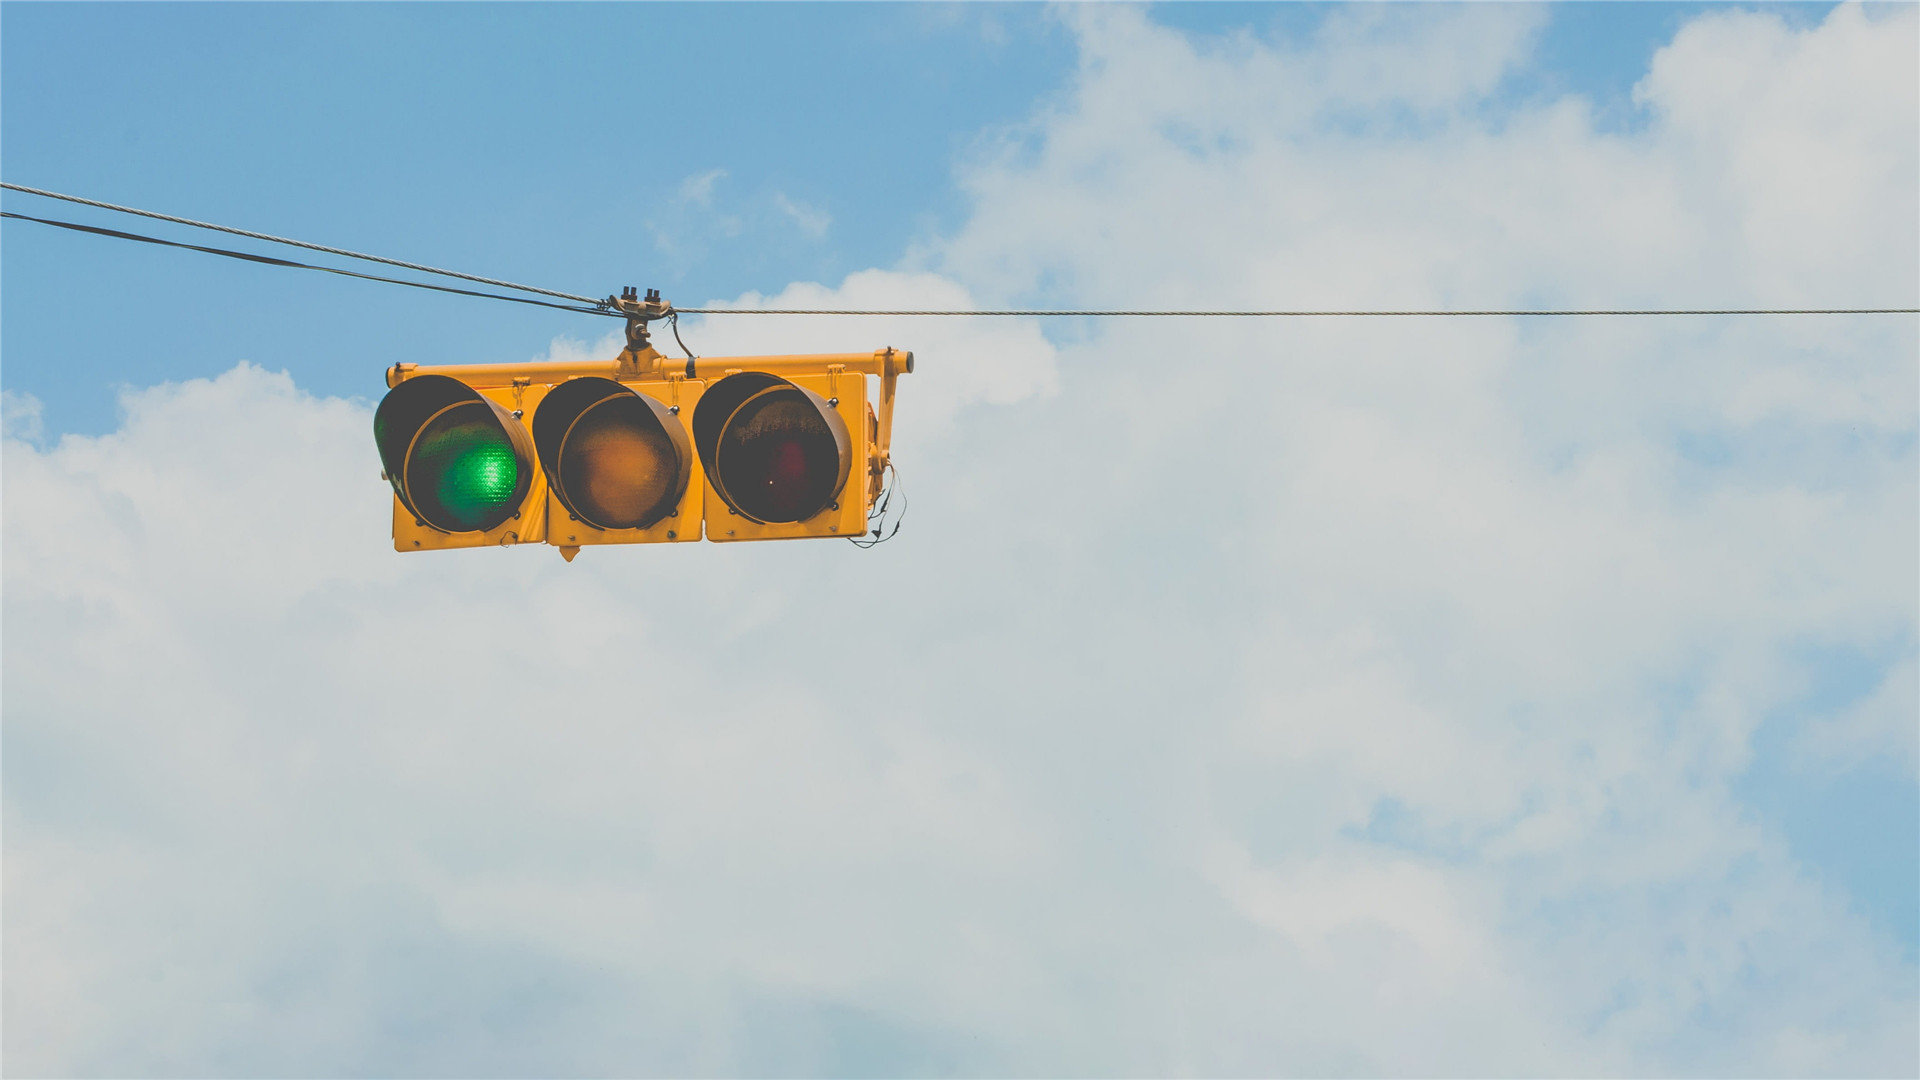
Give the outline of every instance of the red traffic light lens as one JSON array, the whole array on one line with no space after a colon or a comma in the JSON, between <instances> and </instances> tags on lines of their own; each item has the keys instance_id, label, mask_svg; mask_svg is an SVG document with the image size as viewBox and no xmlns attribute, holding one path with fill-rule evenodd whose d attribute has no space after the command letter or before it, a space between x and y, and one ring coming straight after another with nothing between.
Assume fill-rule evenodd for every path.
<instances>
[{"instance_id":1,"label":"red traffic light lens","mask_svg":"<svg viewBox=\"0 0 1920 1080\"><path fill-rule=\"evenodd\" d=\"M746 516L768 523L798 522L812 517L831 504L844 479L842 446L817 406L800 389L789 385L766 389L742 404L723 426L716 448L716 466L720 480L731 502Z\"/></svg>"},{"instance_id":2,"label":"red traffic light lens","mask_svg":"<svg viewBox=\"0 0 1920 1080\"><path fill-rule=\"evenodd\" d=\"M705 388L692 419L693 440L713 490L733 513L762 524L791 524L809 521L834 504L852 471L853 444L835 403L802 385L765 372L745 371L728 376Z\"/></svg>"}]
</instances>

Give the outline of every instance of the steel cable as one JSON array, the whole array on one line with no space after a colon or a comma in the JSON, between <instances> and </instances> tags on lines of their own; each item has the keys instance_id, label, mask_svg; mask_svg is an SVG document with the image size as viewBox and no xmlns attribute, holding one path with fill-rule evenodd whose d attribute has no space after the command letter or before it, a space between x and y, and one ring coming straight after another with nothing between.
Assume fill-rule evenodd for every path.
<instances>
[{"instance_id":1,"label":"steel cable","mask_svg":"<svg viewBox=\"0 0 1920 1080\"><path fill-rule=\"evenodd\" d=\"M1188 309L1144 310L1097 309L1084 310L1064 309L933 309L911 310L875 309L796 309L674 308L680 314L724 315L934 316L941 317L1015 316L1020 317L1353 317L1516 316L1591 316L1907 314L1920 313L1920 308L1632 309L1489 309L1485 310L1411 309L1371 310L1216 310Z\"/></svg>"},{"instance_id":2,"label":"steel cable","mask_svg":"<svg viewBox=\"0 0 1920 1080\"><path fill-rule=\"evenodd\" d=\"M618 315L618 313L600 308L560 304L528 297L518 297L369 274L249 253L191 244L84 224L35 217L9 212L0 212L0 218L23 220L75 231L212 254L267 265L310 270L452 294L499 300L572 312L602 315Z\"/></svg>"},{"instance_id":3,"label":"steel cable","mask_svg":"<svg viewBox=\"0 0 1920 1080\"><path fill-rule=\"evenodd\" d=\"M0 182L0 188L129 214L357 259L526 292L541 294L591 305L601 303L598 299L404 261L181 217L154 212L16 184Z\"/></svg>"},{"instance_id":4,"label":"steel cable","mask_svg":"<svg viewBox=\"0 0 1920 1080\"><path fill-rule=\"evenodd\" d=\"M667 305L668 314L729 315L905 317L1415 317L1537 317L1841 315L1920 314L1920 307L1805 308L1451 309L927 309L678 308ZM605 300L459 272L45 190L0 181L0 188L129 214L433 274L568 300L584 306L576 307L396 279L159 239L142 235L9 213L2 215L92 233L200 251L262 263L328 272L371 280L464 295L531 304L587 314L622 316Z\"/></svg>"}]
</instances>

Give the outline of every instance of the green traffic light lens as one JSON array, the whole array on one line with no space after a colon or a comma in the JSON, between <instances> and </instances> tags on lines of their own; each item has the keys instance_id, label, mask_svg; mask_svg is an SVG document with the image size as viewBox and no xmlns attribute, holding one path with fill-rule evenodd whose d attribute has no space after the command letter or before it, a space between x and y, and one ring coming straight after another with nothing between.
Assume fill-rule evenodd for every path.
<instances>
[{"instance_id":1,"label":"green traffic light lens","mask_svg":"<svg viewBox=\"0 0 1920 1080\"><path fill-rule=\"evenodd\" d=\"M484 531L503 523L514 510L522 471L512 444L485 404L475 401L451 407L434 418L420 434L409 457L407 485L427 523L449 531Z\"/></svg>"}]
</instances>

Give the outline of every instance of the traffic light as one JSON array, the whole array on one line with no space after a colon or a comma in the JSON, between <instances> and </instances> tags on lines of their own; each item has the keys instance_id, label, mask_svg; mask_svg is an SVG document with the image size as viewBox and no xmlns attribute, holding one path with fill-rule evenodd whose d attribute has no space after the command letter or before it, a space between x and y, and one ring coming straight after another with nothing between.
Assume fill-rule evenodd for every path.
<instances>
[{"instance_id":1,"label":"traffic light","mask_svg":"<svg viewBox=\"0 0 1920 1080\"><path fill-rule=\"evenodd\" d=\"M872 457L864 375L833 374L784 378L762 371L743 371L721 378L707 389L693 415L693 437L713 500L725 513L708 512L707 539L721 541L864 534L867 511L864 476L848 491L856 462L864 464Z\"/></svg>"},{"instance_id":2,"label":"traffic light","mask_svg":"<svg viewBox=\"0 0 1920 1080\"><path fill-rule=\"evenodd\" d=\"M462 381L442 375L422 374L395 385L375 412L375 437L385 473L395 493L394 539L400 551L507 544L540 539L545 517L545 484L536 467L534 446L515 409L511 412Z\"/></svg>"},{"instance_id":3,"label":"traffic light","mask_svg":"<svg viewBox=\"0 0 1920 1080\"><path fill-rule=\"evenodd\" d=\"M388 371L389 392L375 412L376 443L393 493L393 538L397 551L414 551L545 542L571 560L583 546L709 540L724 542L786 538L863 536L887 471L896 378L913 370L913 354L889 348L869 353L668 360L647 343L643 319L629 321L629 345L613 361L424 367L403 363ZM878 410L869 399L868 376L879 376Z\"/></svg>"},{"instance_id":4,"label":"traffic light","mask_svg":"<svg viewBox=\"0 0 1920 1080\"><path fill-rule=\"evenodd\" d=\"M609 377L586 375L560 381L545 392L533 417L532 432L543 474L548 478L550 537L570 560L577 547L597 544L664 542L699 539L703 490L682 410L699 399L699 385L684 378L628 384Z\"/></svg>"}]
</instances>

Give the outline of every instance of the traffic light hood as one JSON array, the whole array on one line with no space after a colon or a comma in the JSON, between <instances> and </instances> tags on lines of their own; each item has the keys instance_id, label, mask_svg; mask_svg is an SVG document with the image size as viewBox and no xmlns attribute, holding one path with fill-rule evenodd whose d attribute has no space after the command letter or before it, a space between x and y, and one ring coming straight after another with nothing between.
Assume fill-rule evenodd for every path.
<instances>
[{"instance_id":1,"label":"traffic light hood","mask_svg":"<svg viewBox=\"0 0 1920 1080\"><path fill-rule=\"evenodd\" d=\"M515 515L533 480L534 447L524 427L514 415L454 378L428 374L410 378L391 390L377 408L373 427L384 470L400 502L422 523L443 533L480 532L495 528Z\"/></svg>"},{"instance_id":2,"label":"traffic light hood","mask_svg":"<svg viewBox=\"0 0 1920 1080\"><path fill-rule=\"evenodd\" d=\"M677 417L678 409L605 377L567 379L545 395L532 417L532 435L551 489L570 515L600 530L645 529L667 517L685 496L691 475L692 451L685 426Z\"/></svg>"},{"instance_id":3,"label":"traffic light hood","mask_svg":"<svg viewBox=\"0 0 1920 1080\"><path fill-rule=\"evenodd\" d=\"M853 454L847 426L838 411L839 402L772 374L749 371L727 376L708 388L695 408L692 429L701 464L715 491L734 513L760 524L801 523L834 506L851 473Z\"/></svg>"}]
</instances>

